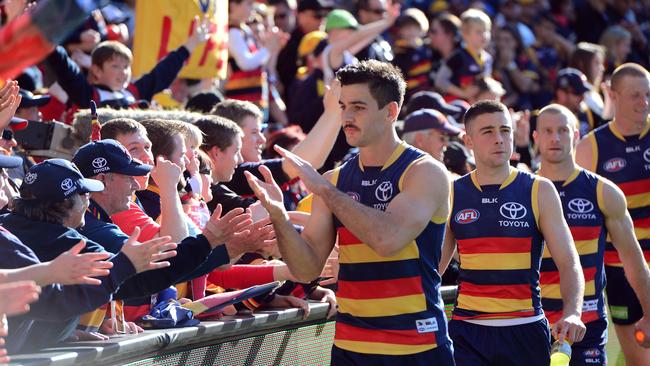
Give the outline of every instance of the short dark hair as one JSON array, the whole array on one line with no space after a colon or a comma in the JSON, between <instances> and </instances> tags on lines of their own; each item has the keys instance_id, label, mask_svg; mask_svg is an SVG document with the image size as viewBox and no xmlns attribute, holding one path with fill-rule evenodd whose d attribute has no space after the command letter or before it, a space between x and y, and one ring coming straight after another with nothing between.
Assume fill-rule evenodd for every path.
<instances>
[{"instance_id":1,"label":"short dark hair","mask_svg":"<svg viewBox=\"0 0 650 366\"><path fill-rule=\"evenodd\" d=\"M484 114L499 113L501 112L506 114L509 113L506 106L500 102L491 100L482 100L472 105L466 112L463 118L463 121L465 125L465 129L467 129L471 121Z\"/></svg>"},{"instance_id":2,"label":"short dark hair","mask_svg":"<svg viewBox=\"0 0 650 366\"><path fill-rule=\"evenodd\" d=\"M152 143L152 153L155 158L162 156L168 160L174 152L175 146L174 141L174 137L180 133L181 137L184 132L177 124L184 123L184 122L173 120L154 119L146 119L139 122L146 128L148 136Z\"/></svg>"},{"instance_id":3,"label":"short dark hair","mask_svg":"<svg viewBox=\"0 0 650 366\"><path fill-rule=\"evenodd\" d=\"M108 121L103 124L102 123L101 134L102 139L112 139L117 140L117 137L121 135L130 134L141 132L147 134L146 128L140 123L133 119L129 118L116 118Z\"/></svg>"},{"instance_id":4,"label":"short dark hair","mask_svg":"<svg viewBox=\"0 0 650 366\"><path fill-rule=\"evenodd\" d=\"M234 138L238 135L243 135L241 128L234 122L226 118L215 116L205 116L195 121L195 124L204 134L203 144L201 145L201 149L206 152L210 150L215 146L223 151L233 144Z\"/></svg>"},{"instance_id":5,"label":"short dark hair","mask_svg":"<svg viewBox=\"0 0 650 366\"><path fill-rule=\"evenodd\" d=\"M624 63L615 69L611 77L611 89L615 91L619 91L619 85L624 76L644 78L650 78L650 73L644 68L640 65L635 63Z\"/></svg>"},{"instance_id":6,"label":"short dark hair","mask_svg":"<svg viewBox=\"0 0 650 366\"><path fill-rule=\"evenodd\" d=\"M460 19L456 16L452 14L447 12L442 12L444 13L440 13L433 18L432 17L431 23L437 21L440 25L443 30L446 34L450 34L458 37L459 30L461 27L461 23Z\"/></svg>"},{"instance_id":7,"label":"short dark hair","mask_svg":"<svg viewBox=\"0 0 650 366\"><path fill-rule=\"evenodd\" d=\"M108 62L114 58L119 57L126 59L131 64L133 59L132 52L128 47L121 43L117 41L109 41L100 42L93 50L91 54L91 60L92 64L97 66L103 68L104 63Z\"/></svg>"},{"instance_id":8,"label":"short dark hair","mask_svg":"<svg viewBox=\"0 0 650 366\"><path fill-rule=\"evenodd\" d=\"M232 99L227 99L215 105L210 114L225 118L236 123L241 127L243 119L250 116L261 119L263 115L259 107L251 102Z\"/></svg>"},{"instance_id":9,"label":"short dark hair","mask_svg":"<svg viewBox=\"0 0 650 366\"><path fill-rule=\"evenodd\" d=\"M379 108L384 108L389 102L396 102L401 109L404 98L406 83L402 74L398 68L391 64L374 60L366 60L359 63L347 65L339 70L336 74L336 76L343 86L357 84L367 84L371 95L377 102Z\"/></svg>"},{"instance_id":10,"label":"short dark hair","mask_svg":"<svg viewBox=\"0 0 650 366\"><path fill-rule=\"evenodd\" d=\"M70 211L74 206L74 197L72 196L58 202L39 200L32 196L21 193L21 197L14 198L12 202L12 212L24 216L29 219L35 221L61 225L70 216Z\"/></svg>"}]
</instances>

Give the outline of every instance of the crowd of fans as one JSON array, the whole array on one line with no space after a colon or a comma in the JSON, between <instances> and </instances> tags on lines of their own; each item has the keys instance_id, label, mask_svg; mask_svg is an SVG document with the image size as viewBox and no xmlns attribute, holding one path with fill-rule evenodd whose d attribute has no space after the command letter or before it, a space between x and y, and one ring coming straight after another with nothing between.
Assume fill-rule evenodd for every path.
<instances>
[{"instance_id":1,"label":"crowd of fans","mask_svg":"<svg viewBox=\"0 0 650 366\"><path fill-rule=\"evenodd\" d=\"M408 85L398 127L401 138L445 164L451 176L459 177L473 170L473 154L463 145L463 113L475 102L486 99L499 100L510 107L516 130L511 164L532 172L539 167L532 135L538 110L553 102L565 106L578 117L581 136L612 119L608 79L615 68L627 61L650 67L650 4L646 1L612 0L490 0L484 1L392 0L229 0L228 79L185 79L176 77L194 49L209 38L208 21L198 21L187 42L161 59L150 72L131 80L132 40L137 29L134 1L115 1L91 14L85 24L39 64L24 70L14 81L7 81L0 91L0 127L4 127L0 145L5 154L0 157L0 201L6 213L0 217L0 312L9 318L0 332L6 339L4 354L32 351L70 339L104 339L117 332L137 333L157 322L142 320L159 304L179 299L176 305L196 309L197 302L210 309L219 300L212 295L275 281L286 281L279 288L216 312L194 314L203 320L262 307L301 307L308 313L307 299L331 303L330 314L336 313L336 300L330 288L336 279L336 250L319 278L308 284L296 283L275 245L271 222L248 186L244 172L273 177L283 189L284 203L297 230L308 220L310 199L299 178L286 173L274 145L287 148L323 172L333 168L355 154L342 133L335 72L345 65L369 58L392 63L401 70ZM85 145L66 159L30 155L15 137L27 124L55 120L69 124ZM4 25L32 7L26 0L7 0L2 3ZM91 100L98 104L101 140L91 141ZM453 271L448 271L447 284L454 284Z\"/></svg>"}]
</instances>

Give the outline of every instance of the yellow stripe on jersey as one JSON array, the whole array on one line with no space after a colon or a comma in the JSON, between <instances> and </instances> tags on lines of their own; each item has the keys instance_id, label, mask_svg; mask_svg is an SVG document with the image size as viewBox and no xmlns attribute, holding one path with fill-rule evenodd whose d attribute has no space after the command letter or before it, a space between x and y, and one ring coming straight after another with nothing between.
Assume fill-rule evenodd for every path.
<instances>
[{"instance_id":1,"label":"yellow stripe on jersey","mask_svg":"<svg viewBox=\"0 0 650 366\"><path fill-rule=\"evenodd\" d=\"M635 226L634 230L637 240L650 239L650 228L636 228Z\"/></svg>"},{"instance_id":2,"label":"yellow stripe on jersey","mask_svg":"<svg viewBox=\"0 0 650 366\"><path fill-rule=\"evenodd\" d=\"M609 216L604 200L604 182L602 179L598 179L597 186L596 185L597 200L598 206L605 216Z\"/></svg>"},{"instance_id":3,"label":"yellow stripe on jersey","mask_svg":"<svg viewBox=\"0 0 650 366\"><path fill-rule=\"evenodd\" d=\"M261 85L261 75L254 75L249 77L244 77L233 79L229 79L225 86L225 90L231 91L232 90L248 88L259 86Z\"/></svg>"},{"instance_id":4,"label":"yellow stripe on jersey","mask_svg":"<svg viewBox=\"0 0 650 366\"><path fill-rule=\"evenodd\" d=\"M344 264L355 263L389 262L394 261L413 259L419 258L419 251L415 241L413 241L396 254L393 256L387 257L383 257L379 255L370 247L364 244L342 245L339 246L339 261Z\"/></svg>"},{"instance_id":5,"label":"yellow stripe on jersey","mask_svg":"<svg viewBox=\"0 0 650 366\"><path fill-rule=\"evenodd\" d=\"M510 299L472 296L464 294L461 292L458 297L457 302L457 307L465 310L476 311L491 313L503 313L518 312L524 310L533 308L532 301L530 298L524 299Z\"/></svg>"},{"instance_id":6,"label":"yellow stripe on jersey","mask_svg":"<svg viewBox=\"0 0 650 366\"><path fill-rule=\"evenodd\" d=\"M590 171L594 172L597 170L598 154L598 144L594 133L592 132L587 135L588 140L589 139L592 152L591 166L590 167L586 167L584 168L589 168Z\"/></svg>"},{"instance_id":7,"label":"yellow stripe on jersey","mask_svg":"<svg viewBox=\"0 0 650 366\"><path fill-rule=\"evenodd\" d=\"M637 208L648 206L650 205L650 193L639 193L641 194L630 195L626 197L627 203L628 205L628 209L632 209Z\"/></svg>"},{"instance_id":8,"label":"yellow stripe on jersey","mask_svg":"<svg viewBox=\"0 0 650 366\"><path fill-rule=\"evenodd\" d=\"M531 252L526 253L489 253L467 254L460 254L460 264L462 269L469 270L507 270L530 269L531 265Z\"/></svg>"},{"instance_id":9,"label":"yellow stripe on jersey","mask_svg":"<svg viewBox=\"0 0 650 366\"><path fill-rule=\"evenodd\" d=\"M400 177L398 183L398 187L401 192L403 189L403 182L405 177L407 173L414 164L423 160L428 156L424 155L423 156L410 162L408 166L405 168Z\"/></svg>"},{"instance_id":10,"label":"yellow stripe on jersey","mask_svg":"<svg viewBox=\"0 0 650 366\"><path fill-rule=\"evenodd\" d=\"M593 240L575 241L575 246L577 251L579 255L586 255L596 253L598 250L598 239L591 239ZM548 246L545 245L542 258L550 258L552 257L548 249Z\"/></svg>"},{"instance_id":11,"label":"yellow stripe on jersey","mask_svg":"<svg viewBox=\"0 0 650 366\"><path fill-rule=\"evenodd\" d=\"M556 284L546 284L541 286L541 297L551 299L562 299L560 287L560 283ZM585 281L585 289L584 296L595 296L595 280Z\"/></svg>"},{"instance_id":12,"label":"yellow stripe on jersey","mask_svg":"<svg viewBox=\"0 0 650 366\"><path fill-rule=\"evenodd\" d=\"M425 296L422 294L416 294L414 295L400 296L388 298L370 299L353 299L337 297L337 301L339 305L339 312L344 313L348 313L356 317L370 317L391 316L403 314L417 313L427 309Z\"/></svg>"},{"instance_id":13,"label":"yellow stripe on jersey","mask_svg":"<svg viewBox=\"0 0 650 366\"><path fill-rule=\"evenodd\" d=\"M339 348L358 353L390 355L405 355L423 352L436 348L436 345L411 345L395 344L375 342L366 342L346 340L335 340L334 343Z\"/></svg>"},{"instance_id":14,"label":"yellow stripe on jersey","mask_svg":"<svg viewBox=\"0 0 650 366\"><path fill-rule=\"evenodd\" d=\"M532 185L531 197L531 201L532 209L536 224L539 229L539 179L535 178Z\"/></svg>"}]
</instances>

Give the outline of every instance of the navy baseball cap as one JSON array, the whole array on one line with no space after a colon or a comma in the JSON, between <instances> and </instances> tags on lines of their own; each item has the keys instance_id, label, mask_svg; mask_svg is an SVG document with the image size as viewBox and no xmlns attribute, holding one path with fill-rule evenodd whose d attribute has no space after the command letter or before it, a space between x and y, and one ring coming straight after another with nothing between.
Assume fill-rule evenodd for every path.
<instances>
[{"instance_id":1,"label":"navy baseball cap","mask_svg":"<svg viewBox=\"0 0 650 366\"><path fill-rule=\"evenodd\" d=\"M143 176L149 173L153 167L133 159L125 148L117 140L110 139L91 142L81 147L74 156L72 160L80 169L81 173L86 177L91 177L101 173L115 173L132 176Z\"/></svg>"},{"instance_id":2,"label":"navy baseball cap","mask_svg":"<svg viewBox=\"0 0 650 366\"><path fill-rule=\"evenodd\" d=\"M42 95L34 94L28 90L24 89L20 89L19 94L22 98L20 103L19 108L40 107L45 105L50 101L51 97L50 95Z\"/></svg>"},{"instance_id":3,"label":"navy baseball cap","mask_svg":"<svg viewBox=\"0 0 650 366\"><path fill-rule=\"evenodd\" d=\"M454 119L454 121L460 122L466 110L467 109L457 105L447 103L439 93L430 91L421 91L412 95L406 106L406 112L410 114L418 110L426 108L429 109L433 109L439 111L445 115Z\"/></svg>"},{"instance_id":4,"label":"navy baseball cap","mask_svg":"<svg viewBox=\"0 0 650 366\"><path fill-rule=\"evenodd\" d=\"M564 68L559 71L557 75L555 88L565 90L570 89L576 94L582 94L592 89L591 85L588 82L585 75L577 69L573 68Z\"/></svg>"},{"instance_id":5,"label":"navy baseball cap","mask_svg":"<svg viewBox=\"0 0 650 366\"><path fill-rule=\"evenodd\" d=\"M75 194L104 191L104 185L101 181L84 178L78 168L72 162L62 159L49 159L31 167L26 174L20 189L21 197L26 198L47 201L59 202Z\"/></svg>"},{"instance_id":6,"label":"navy baseball cap","mask_svg":"<svg viewBox=\"0 0 650 366\"><path fill-rule=\"evenodd\" d=\"M435 129L452 136L460 134L461 130L449 122L445 115L438 111L433 109L420 109L408 115L405 119L402 133L406 133L429 129Z\"/></svg>"}]
</instances>

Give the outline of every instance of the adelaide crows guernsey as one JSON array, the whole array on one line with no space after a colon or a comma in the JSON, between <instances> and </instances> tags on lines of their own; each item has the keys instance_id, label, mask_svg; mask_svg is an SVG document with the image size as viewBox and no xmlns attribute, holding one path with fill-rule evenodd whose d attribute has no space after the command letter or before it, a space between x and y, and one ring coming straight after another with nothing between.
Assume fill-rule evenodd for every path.
<instances>
[{"instance_id":1,"label":"adelaide crows guernsey","mask_svg":"<svg viewBox=\"0 0 650 366\"><path fill-rule=\"evenodd\" d=\"M531 174L511 168L510 176L500 185L479 185L475 171L460 178L454 182L451 217L449 221L450 227L455 236L460 260L458 295L452 318L459 320L485 320L522 318L540 316L542 312L539 284L539 272L543 246L543 238L538 226L538 178Z\"/></svg>"},{"instance_id":2,"label":"adelaide crows guernsey","mask_svg":"<svg viewBox=\"0 0 650 366\"><path fill-rule=\"evenodd\" d=\"M564 217L569 227L579 256L585 279L585 286L584 299L582 310L582 321L586 323L601 319L606 317L604 302L605 277L604 268L604 254L606 238L605 218L602 211L603 204L602 195L604 183L600 177L583 169L576 169L572 175L564 182L554 182L562 202ZM563 306L562 298L560 292L560 279L558 270L547 248L543 252L540 281L541 287L542 305L546 316L550 323L554 324L561 318Z\"/></svg>"},{"instance_id":3,"label":"adelaide crows guernsey","mask_svg":"<svg viewBox=\"0 0 650 366\"><path fill-rule=\"evenodd\" d=\"M334 216L335 226L338 234L340 263L337 297L339 306L334 344L339 348L358 353L393 355L403 355L423 352L450 343L447 333L444 305L440 293L441 280L438 270L445 227L446 217L433 217L422 232L410 243L395 255L388 257L380 256L369 246L363 243ZM415 162L425 158L426 154L402 142L383 167L363 167L358 155L336 170L333 177L337 188L360 203L384 211L394 197L400 193L404 176Z\"/></svg>"},{"instance_id":4,"label":"adelaide crows guernsey","mask_svg":"<svg viewBox=\"0 0 650 366\"><path fill-rule=\"evenodd\" d=\"M586 137L590 140L593 153L591 170L615 183L625 194L629 213L633 221L635 233L647 262L650 262L650 136L648 132L650 128L650 122L648 122L643 132L637 136L624 136L617 130L613 121L596 129ZM622 263L613 245L608 242L606 246L605 259L605 264L609 266L622 267Z\"/></svg>"}]
</instances>

